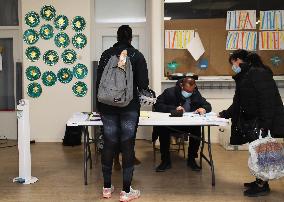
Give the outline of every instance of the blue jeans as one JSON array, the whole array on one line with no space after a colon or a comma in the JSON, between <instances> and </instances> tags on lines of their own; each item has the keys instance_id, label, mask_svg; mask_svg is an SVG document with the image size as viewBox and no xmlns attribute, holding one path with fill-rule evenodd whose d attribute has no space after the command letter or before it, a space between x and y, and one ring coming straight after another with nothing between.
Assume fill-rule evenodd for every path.
<instances>
[{"instance_id":1,"label":"blue jeans","mask_svg":"<svg viewBox=\"0 0 284 202\"><path fill-rule=\"evenodd\" d=\"M134 168L134 150L136 134L138 124L139 116L138 111L130 111L128 112L123 112L115 114L102 114L102 118L104 133L104 145L101 158L102 165L102 169L104 180L104 187L108 189L111 185L111 180L113 160L115 154L121 151L122 155L123 181L123 191L129 192L133 174Z\"/></svg>"}]
</instances>

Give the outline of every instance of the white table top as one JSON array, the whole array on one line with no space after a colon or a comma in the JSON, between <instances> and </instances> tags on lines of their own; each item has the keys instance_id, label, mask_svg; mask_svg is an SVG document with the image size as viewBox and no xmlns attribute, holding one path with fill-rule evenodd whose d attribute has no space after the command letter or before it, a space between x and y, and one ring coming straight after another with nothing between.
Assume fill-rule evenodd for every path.
<instances>
[{"instance_id":1,"label":"white table top","mask_svg":"<svg viewBox=\"0 0 284 202\"><path fill-rule=\"evenodd\" d=\"M146 111L142 111L140 115L138 126L143 126L225 126L229 124L229 120L217 117L214 113L209 113L205 116L201 116L197 114L189 113L185 113L183 117L169 117L170 113L165 113ZM79 113L74 113L72 117L67 121L67 126L94 126L103 125L103 124L99 117L93 117L94 120L89 120L89 115L85 113L77 112Z\"/></svg>"}]
</instances>

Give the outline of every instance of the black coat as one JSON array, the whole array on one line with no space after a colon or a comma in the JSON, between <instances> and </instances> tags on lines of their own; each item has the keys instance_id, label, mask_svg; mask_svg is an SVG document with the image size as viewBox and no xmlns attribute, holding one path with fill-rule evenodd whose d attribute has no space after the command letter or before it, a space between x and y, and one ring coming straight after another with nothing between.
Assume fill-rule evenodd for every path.
<instances>
[{"instance_id":1,"label":"black coat","mask_svg":"<svg viewBox=\"0 0 284 202\"><path fill-rule=\"evenodd\" d=\"M244 117L246 119L251 119L258 118L259 122L258 123L260 128L269 129L274 137L284 137L284 109L282 101L271 70L267 68L257 67L251 67L246 64L241 64L240 66L242 70L241 72L233 77L236 83L236 87L232 105L226 110L220 112L220 116L224 118L232 118L232 130L234 126L235 127L240 117ZM235 145L244 143L243 137L235 137L232 134L230 141L230 143Z\"/></svg>"},{"instance_id":2,"label":"black coat","mask_svg":"<svg viewBox=\"0 0 284 202\"><path fill-rule=\"evenodd\" d=\"M100 59L98 68L97 73L97 82L96 87L98 91L98 89L103 72L106 65L111 57L111 56L115 55L119 56L122 51L126 49L132 65L133 73L133 100L125 107L116 107L108 105L98 102L98 111L105 114L111 114L123 112L128 111L139 111L140 105L137 88L142 89L147 89L149 84L147 64L143 54L136 49L128 43L117 43L112 47L103 52Z\"/></svg>"},{"instance_id":3,"label":"black coat","mask_svg":"<svg viewBox=\"0 0 284 202\"><path fill-rule=\"evenodd\" d=\"M185 102L185 98L182 96L181 92L180 81L178 81L175 87L173 87L165 89L163 93L159 96L158 97L156 102L153 108L154 111L159 112L170 113L171 110L175 110L178 106L183 106ZM198 90L196 87L193 93L190 98L191 98L191 104L190 111L192 112L198 109L199 108L204 108L207 112L211 112L212 108L210 103L206 101L206 99L202 97L202 96ZM156 140L159 134L159 127L155 127L153 128L152 139Z\"/></svg>"}]
</instances>

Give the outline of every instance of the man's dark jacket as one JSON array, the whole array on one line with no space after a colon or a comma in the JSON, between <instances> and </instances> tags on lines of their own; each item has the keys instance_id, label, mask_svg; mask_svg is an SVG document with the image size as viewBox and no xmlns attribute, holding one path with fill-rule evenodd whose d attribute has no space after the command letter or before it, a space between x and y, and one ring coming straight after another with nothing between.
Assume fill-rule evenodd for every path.
<instances>
[{"instance_id":1,"label":"man's dark jacket","mask_svg":"<svg viewBox=\"0 0 284 202\"><path fill-rule=\"evenodd\" d=\"M175 110L178 106L183 106L186 100L185 99L182 95L181 92L182 90L180 86L181 80L179 80L176 84L176 86L169 88L165 89L163 93L159 96L158 96L156 104L153 106L153 110L157 112L171 113L171 110ZM193 93L190 98L191 102L190 108L190 112L192 112L198 109L199 108L204 108L207 112L211 112L212 108L210 103L207 102L205 98L202 97L197 87L196 87ZM153 140L157 139L158 134L159 136L159 132L158 128L160 127L154 127L153 130Z\"/></svg>"}]
</instances>

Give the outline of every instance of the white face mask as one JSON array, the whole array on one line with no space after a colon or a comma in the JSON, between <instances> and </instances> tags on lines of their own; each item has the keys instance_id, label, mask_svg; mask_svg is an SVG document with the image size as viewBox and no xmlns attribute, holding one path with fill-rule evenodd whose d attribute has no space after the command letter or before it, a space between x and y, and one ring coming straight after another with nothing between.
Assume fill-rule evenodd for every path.
<instances>
[{"instance_id":1,"label":"white face mask","mask_svg":"<svg viewBox=\"0 0 284 202\"><path fill-rule=\"evenodd\" d=\"M239 66L233 65L232 66L232 70L237 74L241 72L241 68Z\"/></svg>"}]
</instances>

